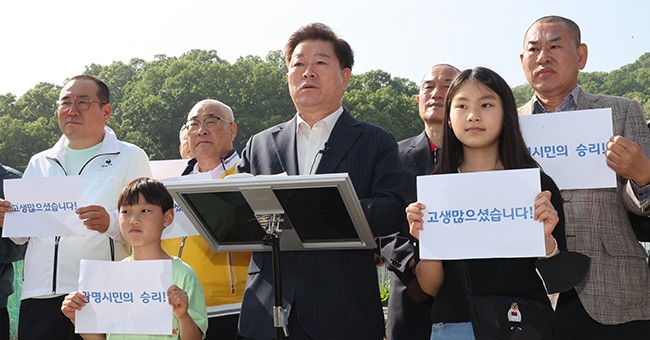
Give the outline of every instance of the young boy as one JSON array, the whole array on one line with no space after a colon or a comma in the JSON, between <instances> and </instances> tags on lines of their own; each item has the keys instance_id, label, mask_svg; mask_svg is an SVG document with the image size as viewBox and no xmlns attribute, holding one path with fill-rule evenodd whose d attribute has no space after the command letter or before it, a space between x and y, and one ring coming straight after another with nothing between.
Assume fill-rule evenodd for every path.
<instances>
[{"instance_id":1,"label":"young boy","mask_svg":"<svg viewBox=\"0 0 650 340\"><path fill-rule=\"evenodd\" d=\"M96 339L202 339L206 332L208 324L206 306L203 292L195 273L192 269L178 258L169 256L161 247L160 240L163 229L172 223L174 216L172 197L161 182L144 177L131 181L122 191L118 202L119 220L120 230L124 238L132 247L132 255L122 261L155 260L172 260L172 272L174 284L169 288L167 294L169 303L173 308L173 335L89 334L80 334L85 340ZM77 291L66 296L61 308L62 312L74 323L75 319L75 311L82 309L86 303L86 298L81 292Z\"/></svg>"}]
</instances>

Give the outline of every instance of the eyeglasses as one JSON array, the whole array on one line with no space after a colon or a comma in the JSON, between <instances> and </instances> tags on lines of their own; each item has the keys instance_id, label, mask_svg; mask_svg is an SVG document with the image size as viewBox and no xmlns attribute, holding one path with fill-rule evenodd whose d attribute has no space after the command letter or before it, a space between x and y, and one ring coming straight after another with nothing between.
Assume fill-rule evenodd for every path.
<instances>
[{"instance_id":1,"label":"eyeglasses","mask_svg":"<svg viewBox=\"0 0 650 340\"><path fill-rule=\"evenodd\" d=\"M197 120L190 120L186 122L186 126L190 132L197 132L202 126L209 130L213 130L217 128L222 120L227 123L232 124L232 122L222 118L214 116L215 117L209 117L201 122Z\"/></svg>"},{"instance_id":2,"label":"eyeglasses","mask_svg":"<svg viewBox=\"0 0 650 340\"><path fill-rule=\"evenodd\" d=\"M65 100L61 101L57 101L58 107L58 112L66 112L70 110L74 106L80 112L85 111L89 109L92 103L98 103L100 106L108 103L104 102L88 99L77 99L73 101Z\"/></svg>"}]
</instances>

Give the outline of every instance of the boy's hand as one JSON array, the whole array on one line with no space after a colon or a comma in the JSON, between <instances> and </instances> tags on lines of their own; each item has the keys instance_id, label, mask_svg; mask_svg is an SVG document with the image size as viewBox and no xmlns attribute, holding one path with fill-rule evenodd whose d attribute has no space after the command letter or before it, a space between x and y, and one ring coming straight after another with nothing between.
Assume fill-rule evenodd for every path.
<instances>
[{"instance_id":1,"label":"boy's hand","mask_svg":"<svg viewBox=\"0 0 650 340\"><path fill-rule=\"evenodd\" d=\"M167 292L169 303L172 307L174 316L178 319L180 330L180 338L185 339L195 339L199 340L203 338L203 334L188 312L189 303L187 293L175 285L172 285Z\"/></svg>"},{"instance_id":2,"label":"boy's hand","mask_svg":"<svg viewBox=\"0 0 650 340\"><path fill-rule=\"evenodd\" d=\"M189 303L188 302L188 297L187 293L174 284L168 290L167 294L169 303L173 308L173 312L176 318L180 320L187 315L188 307Z\"/></svg>"},{"instance_id":3,"label":"boy's hand","mask_svg":"<svg viewBox=\"0 0 650 340\"><path fill-rule=\"evenodd\" d=\"M75 312L82 309L85 305L87 301L85 295L78 291L74 291L76 292L72 292L65 297L61 307L61 310L65 316L71 320L74 325L75 319Z\"/></svg>"}]
</instances>

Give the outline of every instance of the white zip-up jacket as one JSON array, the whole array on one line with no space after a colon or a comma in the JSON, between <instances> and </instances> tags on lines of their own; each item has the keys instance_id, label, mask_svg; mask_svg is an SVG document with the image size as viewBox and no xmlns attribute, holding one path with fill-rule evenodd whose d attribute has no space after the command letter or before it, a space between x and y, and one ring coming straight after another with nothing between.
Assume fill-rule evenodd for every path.
<instances>
[{"instance_id":1,"label":"white zip-up jacket","mask_svg":"<svg viewBox=\"0 0 650 340\"><path fill-rule=\"evenodd\" d=\"M82 201L84 205L94 204L103 206L110 214L110 224L106 234L88 230L82 235L30 238L11 238L16 244L28 243L24 261L24 278L21 299L56 294L67 294L78 289L80 259L105 260L121 260L128 255L129 246L124 242L119 229L117 210L117 201L122 188L131 181L139 177L152 176L147 154L137 146L119 141L113 131L106 126L102 147L82 168L79 173L82 181ZM67 174L65 170L64 146L69 142L64 134L52 148L32 156L22 178L56 177L77 174Z\"/></svg>"}]
</instances>

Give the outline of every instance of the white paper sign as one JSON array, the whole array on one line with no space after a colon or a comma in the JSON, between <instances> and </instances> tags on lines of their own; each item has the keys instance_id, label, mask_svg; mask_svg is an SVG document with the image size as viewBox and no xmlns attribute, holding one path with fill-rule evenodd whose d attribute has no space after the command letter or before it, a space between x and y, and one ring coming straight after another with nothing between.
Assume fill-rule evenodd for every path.
<instances>
[{"instance_id":1,"label":"white paper sign","mask_svg":"<svg viewBox=\"0 0 650 340\"><path fill-rule=\"evenodd\" d=\"M174 201L174 220L172 224L165 228L161 236L161 239L166 239L199 235L198 231L196 229L178 204ZM210 179L211 177L210 173L206 172L207 173L202 173L177 177L167 178L163 180L163 183L168 182L184 182L198 180Z\"/></svg>"},{"instance_id":2,"label":"white paper sign","mask_svg":"<svg viewBox=\"0 0 650 340\"><path fill-rule=\"evenodd\" d=\"M82 199L81 180L80 176L59 176L55 177L14 179L4 181L5 198L13 205L13 212L6 213L2 233L2 237L41 237L64 236L83 234L87 231L82 221L75 212L79 207L83 206Z\"/></svg>"},{"instance_id":3,"label":"white paper sign","mask_svg":"<svg viewBox=\"0 0 650 340\"><path fill-rule=\"evenodd\" d=\"M75 317L75 333L111 333L134 334L172 334L172 308L167 299L167 291L172 284L172 260L132 261L113 262L109 261L81 260L79 283L79 291L83 292L88 298L88 302L81 311L77 311Z\"/></svg>"},{"instance_id":4,"label":"white paper sign","mask_svg":"<svg viewBox=\"0 0 650 340\"><path fill-rule=\"evenodd\" d=\"M150 160L150 165L152 170L152 174L153 178L158 179L163 179L173 177L177 177L181 175L187 166L188 160L184 159L176 159L172 160Z\"/></svg>"},{"instance_id":5,"label":"white paper sign","mask_svg":"<svg viewBox=\"0 0 650 340\"><path fill-rule=\"evenodd\" d=\"M536 257L545 255L543 224L534 220L534 200L537 194L541 192L539 169L530 169L422 176L417 177L418 200L427 206L424 212L424 230L420 232L420 258L425 259L454 259Z\"/></svg>"},{"instance_id":6,"label":"white paper sign","mask_svg":"<svg viewBox=\"0 0 650 340\"><path fill-rule=\"evenodd\" d=\"M520 122L521 130L530 153L546 173L551 176L560 189L616 188L616 179L615 172L607 166L605 157L606 143L613 134L612 116L611 107L602 109L584 110L520 116Z\"/></svg>"}]
</instances>

